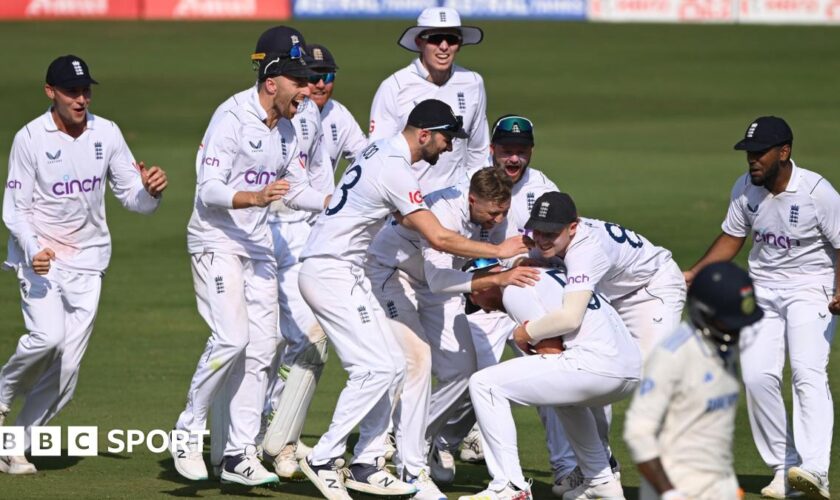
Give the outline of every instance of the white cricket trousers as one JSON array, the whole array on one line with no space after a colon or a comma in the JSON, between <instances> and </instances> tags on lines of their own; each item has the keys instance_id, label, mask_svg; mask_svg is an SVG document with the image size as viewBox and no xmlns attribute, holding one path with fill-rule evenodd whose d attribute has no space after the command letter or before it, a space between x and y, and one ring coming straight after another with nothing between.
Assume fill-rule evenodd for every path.
<instances>
[{"instance_id":1,"label":"white cricket trousers","mask_svg":"<svg viewBox=\"0 0 840 500\"><path fill-rule=\"evenodd\" d=\"M475 354L468 325L463 310L463 299L461 295L435 294L423 283L419 282L403 271L368 262L366 270L380 304L386 312L391 328L406 360L405 378L396 408L395 433L399 462L403 469L415 477L427 466L427 432L434 434L446 423L446 416L439 413L430 415L430 401L435 399L441 412L461 401L467 390L469 378L475 371ZM432 373L437 378L437 386L432 394Z\"/></svg>"},{"instance_id":2,"label":"white cricket trousers","mask_svg":"<svg viewBox=\"0 0 840 500\"><path fill-rule=\"evenodd\" d=\"M46 275L38 275L29 267L20 267L17 272L21 293L21 306L27 333L20 337L15 351L0 371L0 402L9 407L17 395L25 394L26 398L14 425L25 426L25 448L30 449L30 427L45 425L72 399L77 384L81 361L89 342L98 308L103 275L65 271L52 266Z\"/></svg>"},{"instance_id":3,"label":"white cricket trousers","mask_svg":"<svg viewBox=\"0 0 840 500\"><path fill-rule=\"evenodd\" d=\"M680 324L686 297L686 287L684 275L674 260L670 258L654 275L647 285L626 296L611 300L613 306L638 344L642 353L642 361L646 360L649 353L665 338L674 332Z\"/></svg>"},{"instance_id":4,"label":"white cricket trousers","mask_svg":"<svg viewBox=\"0 0 840 500\"><path fill-rule=\"evenodd\" d=\"M481 370L470 378L470 393L481 430L487 466L492 478L490 489L501 489L509 482L520 488L528 487L519 462L515 422L511 412L510 403L533 406L553 406L576 456L584 478L600 482L612 476L609 460L610 454L607 439L607 425L604 406L631 396L638 384L638 379L611 377L582 371L578 361L564 354L524 356Z\"/></svg>"},{"instance_id":5,"label":"white cricket trousers","mask_svg":"<svg viewBox=\"0 0 840 500\"><path fill-rule=\"evenodd\" d=\"M199 313L210 328L211 333L190 385L185 410L180 414L176 426L178 430L205 431L208 411L215 398L229 394L230 422L224 455L233 456L243 453L246 445L254 445L259 430L270 365L277 348L277 307L276 262L255 260L235 255L215 253L204 253L191 255L193 278Z\"/></svg>"},{"instance_id":6,"label":"white cricket trousers","mask_svg":"<svg viewBox=\"0 0 840 500\"><path fill-rule=\"evenodd\" d=\"M674 467L666 470L669 479L676 489L692 500L740 500L739 489L737 478L733 472L729 474L711 473L694 470L681 470ZM639 500L660 500L660 495L642 476L639 491Z\"/></svg>"},{"instance_id":7,"label":"white cricket trousers","mask_svg":"<svg viewBox=\"0 0 840 500\"><path fill-rule=\"evenodd\" d=\"M347 438L355 427L359 425L359 439L355 448L353 463L374 464L377 458L385 454L386 435L394 400L402 385L406 361L384 314L361 267L349 262L333 258L311 257L304 261L300 270L299 285L302 296L314 313L348 374L348 380L338 399L331 424L314 448L310 459L314 465L321 465L334 458L345 454Z\"/></svg>"},{"instance_id":8,"label":"white cricket trousers","mask_svg":"<svg viewBox=\"0 0 840 500\"><path fill-rule=\"evenodd\" d=\"M741 333L741 371L746 390L748 414L755 444L762 458L769 467L777 471L801 464L807 470L818 473L827 473L829 466L833 427L834 408L828 383L827 368L836 323L827 306L834 291L818 286L793 289L772 289L756 285L755 292L758 305L764 310L764 318ZM793 390L793 432L791 436L782 393L782 373L787 351L790 360Z\"/></svg>"}]
</instances>

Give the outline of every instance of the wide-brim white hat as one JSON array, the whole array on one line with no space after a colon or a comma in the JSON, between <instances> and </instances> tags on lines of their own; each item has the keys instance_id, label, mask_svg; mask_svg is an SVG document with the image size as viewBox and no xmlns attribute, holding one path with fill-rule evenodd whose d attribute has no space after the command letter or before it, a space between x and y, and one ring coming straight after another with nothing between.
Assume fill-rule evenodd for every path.
<instances>
[{"instance_id":1,"label":"wide-brim white hat","mask_svg":"<svg viewBox=\"0 0 840 500\"><path fill-rule=\"evenodd\" d=\"M418 17L417 21L417 25L409 28L402 34L398 42L400 46L414 52L419 52L419 48L416 43L416 37L425 31L433 29L446 28L456 28L461 32L462 40L461 45L472 45L480 43L483 38L483 32L480 28L472 26L462 26L460 16L455 9L444 7L431 7L423 10Z\"/></svg>"}]
</instances>

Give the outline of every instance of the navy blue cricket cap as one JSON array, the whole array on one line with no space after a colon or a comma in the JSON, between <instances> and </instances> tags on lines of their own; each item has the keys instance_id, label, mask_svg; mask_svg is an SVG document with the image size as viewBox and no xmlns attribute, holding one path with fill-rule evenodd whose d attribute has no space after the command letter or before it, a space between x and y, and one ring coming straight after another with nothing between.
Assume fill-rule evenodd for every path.
<instances>
[{"instance_id":1,"label":"navy blue cricket cap","mask_svg":"<svg viewBox=\"0 0 840 500\"><path fill-rule=\"evenodd\" d=\"M754 152L765 151L774 147L793 143L793 135L791 129L784 119L774 116L763 116L754 120L748 127L742 140L735 144L734 149Z\"/></svg>"},{"instance_id":2,"label":"navy blue cricket cap","mask_svg":"<svg viewBox=\"0 0 840 500\"><path fill-rule=\"evenodd\" d=\"M555 191L545 193L535 200L528 220L525 225L525 228L531 230L537 230L548 233L559 233L567 226L578 219L578 215L575 204L571 196L565 193Z\"/></svg>"},{"instance_id":3,"label":"navy blue cricket cap","mask_svg":"<svg viewBox=\"0 0 840 500\"><path fill-rule=\"evenodd\" d=\"M690 305L697 306L710 319L718 321L728 330L738 330L756 322L763 317L763 312L756 302L753 283L747 272L732 262L726 261L711 264L701 269L697 274L687 292L687 300Z\"/></svg>"},{"instance_id":4,"label":"navy blue cricket cap","mask_svg":"<svg viewBox=\"0 0 840 500\"><path fill-rule=\"evenodd\" d=\"M308 66L305 48L305 40L302 34L296 29L285 26L275 26L263 32L257 42L255 50L251 58L259 74L258 78L261 82L267 78L282 75L305 78L316 73Z\"/></svg>"},{"instance_id":5,"label":"navy blue cricket cap","mask_svg":"<svg viewBox=\"0 0 840 500\"><path fill-rule=\"evenodd\" d=\"M313 70L317 70L330 72L334 72L339 69L332 54L325 46L318 44L308 44L306 47L306 51L307 61Z\"/></svg>"},{"instance_id":6,"label":"navy blue cricket cap","mask_svg":"<svg viewBox=\"0 0 840 500\"><path fill-rule=\"evenodd\" d=\"M46 83L55 87L66 88L87 87L98 82L91 77L89 69L86 63L80 57L73 55L65 55L59 57L52 61L47 70L46 77Z\"/></svg>"},{"instance_id":7,"label":"navy blue cricket cap","mask_svg":"<svg viewBox=\"0 0 840 500\"><path fill-rule=\"evenodd\" d=\"M409 115L406 124L418 128L445 133L455 138L464 139L470 137L463 128L463 120L462 116L456 116L449 105L437 99L427 99L416 105Z\"/></svg>"}]
</instances>

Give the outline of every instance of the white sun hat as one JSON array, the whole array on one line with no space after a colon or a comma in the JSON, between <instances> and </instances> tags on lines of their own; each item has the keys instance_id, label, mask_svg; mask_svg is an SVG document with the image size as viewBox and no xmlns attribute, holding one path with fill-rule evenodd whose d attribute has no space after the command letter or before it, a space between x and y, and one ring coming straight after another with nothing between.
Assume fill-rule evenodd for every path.
<instances>
[{"instance_id":1,"label":"white sun hat","mask_svg":"<svg viewBox=\"0 0 840 500\"><path fill-rule=\"evenodd\" d=\"M462 26L460 16L455 9L444 7L431 7L423 10L418 17L416 26L411 27L405 30L398 42L400 46L414 52L419 52L419 48L416 43L416 37L425 31L433 29L444 28L456 28L461 32L462 40L461 45L472 45L480 43L483 38L483 32L480 28L472 26Z\"/></svg>"}]
</instances>

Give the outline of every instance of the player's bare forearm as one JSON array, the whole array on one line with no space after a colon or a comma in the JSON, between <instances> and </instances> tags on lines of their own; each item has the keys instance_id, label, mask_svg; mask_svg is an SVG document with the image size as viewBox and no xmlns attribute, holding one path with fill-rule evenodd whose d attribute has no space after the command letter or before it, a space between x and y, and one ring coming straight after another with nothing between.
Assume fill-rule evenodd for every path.
<instances>
[{"instance_id":1,"label":"player's bare forearm","mask_svg":"<svg viewBox=\"0 0 840 500\"><path fill-rule=\"evenodd\" d=\"M659 457L637 464L637 467L640 473L648 482L660 495L665 492L674 489L673 485L670 481L663 467Z\"/></svg>"},{"instance_id":2,"label":"player's bare forearm","mask_svg":"<svg viewBox=\"0 0 840 500\"><path fill-rule=\"evenodd\" d=\"M739 252L743 246L745 241L745 237L738 237L730 235L726 233L721 233L701 258L688 270L683 273L688 284L692 283L694 277L698 271L710 263L732 260Z\"/></svg>"},{"instance_id":3,"label":"player's bare forearm","mask_svg":"<svg viewBox=\"0 0 840 500\"><path fill-rule=\"evenodd\" d=\"M237 191L234 195L232 203L232 209L238 209L256 207L266 207L272 202L281 198L289 191L289 183L284 180L279 180L267 185L266 187L259 191Z\"/></svg>"}]
</instances>

